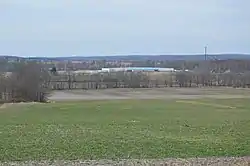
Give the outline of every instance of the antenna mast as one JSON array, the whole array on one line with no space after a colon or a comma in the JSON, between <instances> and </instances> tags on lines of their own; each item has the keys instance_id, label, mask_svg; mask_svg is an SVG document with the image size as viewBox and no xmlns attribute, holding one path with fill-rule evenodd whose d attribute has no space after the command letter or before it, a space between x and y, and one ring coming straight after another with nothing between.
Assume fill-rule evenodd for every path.
<instances>
[{"instance_id":1,"label":"antenna mast","mask_svg":"<svg viewBox=\"0 0 250 166\"><path fill-rule=\"evenodd\" d=\"M204 49L204 56L206 62L207 59L207 46L205 46Z\"/></svg>"}]
</instances>

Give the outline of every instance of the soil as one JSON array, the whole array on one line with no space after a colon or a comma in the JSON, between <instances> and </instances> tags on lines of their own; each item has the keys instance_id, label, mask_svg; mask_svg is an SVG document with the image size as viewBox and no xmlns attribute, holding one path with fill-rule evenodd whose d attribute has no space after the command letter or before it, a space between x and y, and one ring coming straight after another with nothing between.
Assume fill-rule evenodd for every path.
<instances>
[{"instance_id":1,"label":"soil","mask_svg":"<svg viewBox=\"0 0 250 166\"><path fill-rule=\"evenodd\" d=\"M225 88L156 88L152 89L114 89L92 90L83 90L61 91L54 91L49 98L51 100L56 101L79 100L106 100L127 99L186 99L209 98L215 98L220 99L220 98L224 99L229 98L243 98L250 97L250 89L245 89Z\"/></svg>"},{"instance_id":2,"label":"soil","mask_svg":"<svg viewBox=\"0 0 250 166\"><path fill-rule=\"evenodd\" d=\"M151 160L125 160L113 161L109 160L89 161L44 161L36 162L38 161L18 162L12 162L0 163L0 165L5 166L34 166L32 165L41 166L49 166L47 165L56 166L119 166L147 166L151 165L156 166L249 166L250 164L250 157L224 157L218 158L215 157L211 158L202 158L180 159L173 159Z\"/></svg>"},{"instance_id":3,"label":"soil","mask_svg":"<svg viewBox=\"0 0 250 166\"><path fill-rule=\"evenodd\" d=\"M22 102L18 103L5 103L1 105L0 104L0 109L3 109L11 107L20 106L25 106L29 105L38 104L37 102Z\"/></svg>"}]
</instances>

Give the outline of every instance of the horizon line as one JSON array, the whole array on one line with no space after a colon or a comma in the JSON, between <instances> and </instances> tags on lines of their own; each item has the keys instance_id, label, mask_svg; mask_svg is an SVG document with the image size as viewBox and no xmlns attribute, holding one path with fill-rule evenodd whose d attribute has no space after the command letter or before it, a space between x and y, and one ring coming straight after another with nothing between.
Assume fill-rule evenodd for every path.
<instances>
[{"instance_id":1,"label":"horizon line","mask_svg":"<svg viewBox=\"0 0 250 166\"><path fill-rule=\"evenodd\" d=\"M119 57L130 56L204 56L205 54L205 53L200 53L188 54L184 53L182 54L176 53L178 54L127 54L105 55L87 55L89 56L83 55L75 55L57 56L27 56L13 55L0 54L0 57L12 57L29 58L57 58L74 57L86 57L84 58L93 57L110 57L115 56ZM249 55L250 57L250 53L239 53L235 52L237 53L206 53L207 56L212 55Z\"/></svg>"}]
</instances>

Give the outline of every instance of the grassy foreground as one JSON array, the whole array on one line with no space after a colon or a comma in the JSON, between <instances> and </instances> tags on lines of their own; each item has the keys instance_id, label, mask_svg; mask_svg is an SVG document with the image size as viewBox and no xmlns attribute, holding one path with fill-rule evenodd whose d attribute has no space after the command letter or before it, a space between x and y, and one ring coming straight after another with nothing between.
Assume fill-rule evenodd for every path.
<instances>
[{"instance_id":1,"label":"grassy foreground","mask_svg":"<svg viewBox=\"0 0 250 166\"><path fill-rule=\"evenodd\" d=\"M250 102L246 99L228 99L226 100L198 100L194 101L190 100L175 101L153 100L139 100L91 101L45 104L38 104L26 106L11 107L0 110L0 161L27 160L44 160L61 159L65 160L82 159L99 159L156 158L179 157L214 156L245 156L250 155Z\"/></svg>"}]
</instances>

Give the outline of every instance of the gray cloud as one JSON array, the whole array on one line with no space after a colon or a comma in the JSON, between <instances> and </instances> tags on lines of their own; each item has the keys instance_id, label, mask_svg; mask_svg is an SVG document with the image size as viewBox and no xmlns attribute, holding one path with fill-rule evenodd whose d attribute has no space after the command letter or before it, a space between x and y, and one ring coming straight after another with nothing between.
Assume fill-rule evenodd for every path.
<instances>
[{"instance_id":1,"label":"gray cloud","mask_svg":"<svg viewBox=\"0 0 250 166\"><path fill-rule=\"evenodd\" d=\"M211 0L207 1L195 0L120 0L83 0L76 0L72 1L62 0L1 0L0 3L0 54L16 54L24 56L35 56L46 55L55 56L76 54L79 55L127 54L136 53L140 54L189 53L198 53L202 51L204 45L208 45L211 52L250 52L250 35L249 31L250 27L250 12L248 8L250 4L249 0Z\"/></svg>"}]
</instances>

